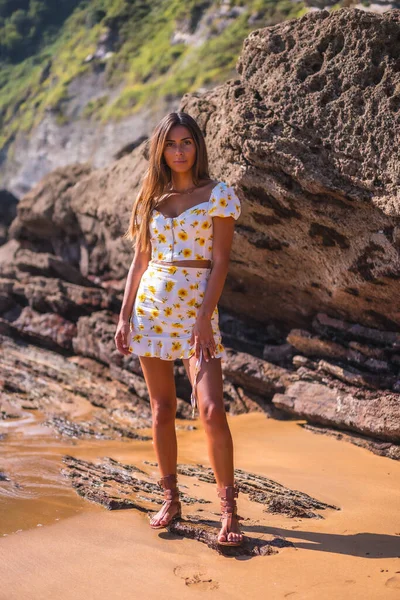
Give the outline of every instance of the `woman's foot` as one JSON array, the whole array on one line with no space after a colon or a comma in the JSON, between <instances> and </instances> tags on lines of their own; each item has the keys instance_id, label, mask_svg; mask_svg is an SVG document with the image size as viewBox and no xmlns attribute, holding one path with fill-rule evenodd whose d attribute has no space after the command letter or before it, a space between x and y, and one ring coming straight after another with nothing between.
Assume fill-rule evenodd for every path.
<instances>
[{"instance_id":1,"label":"woman's foot","mask_svg":"<svg viewBox=\"0 0 400 600\"><path fill-rule=\"evenodd\" d=\"M217 493L221 500L221 515L222 527L219 533L217 540L219 544L229 546L239 546L243 541L243 536L239 528L237 513L237 508L235 499L238 495L238 487L235 485L220 487L222 488L217 487Z\"/></svg>"},{"instance_id":2,"label":"woman's foot","mask_svg":"<svg viewBox=\"0 0 400 600\"><path fill-rule=\"evenodd\" d=\"M171 521L174 516L180 514L180 503L175 502L165 501L162 506L158 513L155 514L150 520L150 526L154 528L164 527L168 525Z\"/></svg>"},{"instance_id":3,"label":"woman's foot","mask_svg":"<svg viewBox=\"0 0 400 600\"><path fill-rule=\"evenodd\" d=\"M228 517L223 517L222 520L223 525L219 533L218 538L218 542L237 542L241 543L243 540L243 536L240 530L238 521L236 516L230 516Z\"/></svg>"},{"instance_id":4,"label":"woman's foot","mask_svg":"<svg viewBox=\"0 0 400 600\"><path fill-rule=\"evenodd\" d=\"M157 529L165 527L174 520L181 517L181 503L179 499L179 491L177 485L177 474L171 474L162 478L157 482L164 491L164 498L165 500L160 510L150 518L150 526L155 529Z\"/></svg>"}]
</instances>

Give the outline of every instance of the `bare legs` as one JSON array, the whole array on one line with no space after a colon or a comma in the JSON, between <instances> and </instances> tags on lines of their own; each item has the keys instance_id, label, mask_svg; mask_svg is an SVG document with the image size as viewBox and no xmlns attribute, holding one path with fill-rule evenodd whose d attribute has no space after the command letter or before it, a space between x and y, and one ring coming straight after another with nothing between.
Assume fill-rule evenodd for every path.
<instances>
[{"instance_id":1,"label":"bare legs","mask_svg":"<svg viewBox=\"0 0 400 600\"><path fill-rule=\"evenodd\" d=\"M140 361L150 398L152 414L152 425L153 443L161 477L176 473L177 455L177 443L175 425L175 420L177 405L175 383L173 375L173 362L151 357L140 356ZM150 525L162 525L177 512L177 504L166 503L150 521Z\"/></svg>"},{"instance_id":2,"label":"bare legs","mask_svg":"<svg viewBox=\"0 0 400 600\"><path fill-rule=\"evenodd\" d=\"M227 420L223 399L221 363L221 358L214 358L207 362L203 359L196 386L199 412L207 437L207 446L209 459L214 472L218 487L234 485L233 447L232 438ZM173 361L167 361L152 357L146 357L141 356L140 361L149 392L153 419L153 443L160 471L162 477L176 472L177 454L177 444L175 427L176 405L176 392L173 371ZM239 541L241 537L238 526L237 519L233 517L231 528L227 529L227 521L224 522L219 537L220 541ZM173 504L163 506L159 512L151 519L151 524L155 525L164 523L177 512L177 507ZM182 360L189 378L193 382L196 357Z\"/></svg>"},{"instance_id":3,"label":"bare legs","mask_svg":"<svg viewBox=\"0 0 400 600\"><path fill-rule=\"evenodd\" d=\"M197 393L199 412L207 437L208 456L217 482L217 487L229 486L234 484L233 443L223 401L223 392L221 362L221 358L214 358L206 362L204 358L198 375L196 389ZM218 537L222 541L240 541L243 535L239 533L237 518L233 517L231 526L228 530L226 519ZM190 380L193 381L196 359L194 355L189 359L184 359L183 361Z\"/></svg>"}]
</instances>

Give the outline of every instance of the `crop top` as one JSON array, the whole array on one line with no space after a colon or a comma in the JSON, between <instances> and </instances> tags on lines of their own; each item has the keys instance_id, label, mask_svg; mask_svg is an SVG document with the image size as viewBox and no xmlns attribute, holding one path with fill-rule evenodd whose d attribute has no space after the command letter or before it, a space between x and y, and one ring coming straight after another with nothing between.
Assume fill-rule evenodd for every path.
<instances>
[{"instance_id":1,"label":"crop top","mask_svg":"<svg viewBox=\"0 0 400 600\"><path fill-rule=\"evenodd\" d=\"M193 260L212 259L213 222L211 217L227 217L232 216L236 221L241 213L241 204L233 188L220 181L212 190L208 201L200 203L184 211L175 217L166 217L155 208L150 219L151 253L151 259L156 261Z\"/></svg>"}]
</instances>

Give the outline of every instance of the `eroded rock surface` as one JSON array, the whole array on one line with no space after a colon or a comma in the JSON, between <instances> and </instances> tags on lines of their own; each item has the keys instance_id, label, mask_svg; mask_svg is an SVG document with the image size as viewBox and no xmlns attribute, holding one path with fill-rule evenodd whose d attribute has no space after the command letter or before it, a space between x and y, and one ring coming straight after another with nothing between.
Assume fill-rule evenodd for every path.
<instances>
[{"instance_id":1,"label":"eroded rock surface","mask_svg":"<svg viewBox=\"0 0 400 600\"><path fill-rule=\"evenodd\" d=\"M101 462L93 463L67 455L62 459L66 467L64 474L71 479L72 485L78 494L111 510L131 508L147 513L157 512L163 501L163 491L145 470L135 465L123 464L109 457L104 457ZM289 517L325 518L315 510L338 509L338 507L324 503L297 490L291 490L280 484L263 476L236 469L235 478L239 488L240 495L246 495L250 501L260 504L265 512L284 514ZM177 472L180 477L179 486L181 493L180 497L184 509L197 504L205 506L167 527L170 532L207 544L213 550L222 551L216 540L215 513L207 510L208 501L200 495L194 495L194 490L187 491L190 486L199 487L199 483L186 482L185 477L190 477L199 482L216 486L213 470L200 464L194 465L178 464ZM247 536L243 547L222 549L234 555L266 555L278 552L280 548L294 545L282 537L272 537L268 539ZM240 516L239 499L238 501L238 516L245 528L246 524L262 527L263 519L258 520L246 519ZM157 463L143 461L146 466L156 467Z\"/></svg>"}]
</instances>

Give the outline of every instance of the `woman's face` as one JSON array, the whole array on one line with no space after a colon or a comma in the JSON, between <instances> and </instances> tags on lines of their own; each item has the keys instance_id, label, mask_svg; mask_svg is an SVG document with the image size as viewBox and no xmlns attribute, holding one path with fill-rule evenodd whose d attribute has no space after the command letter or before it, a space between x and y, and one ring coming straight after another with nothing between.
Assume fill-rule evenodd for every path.
<instances>
[{"instance_id":1,"label":"woman's face","mask_svg":"<svg viewBox=\"0 0 400 600\"><path fill-rule=\"evenodd\" d=\"M194 141L190 132L185 126L177 125L170 128L165 143L163 154L165 161L172 171L181 172L185 172L191 169L195 162L196 158L196 149Z\"/></svg>"}]
</instances>

